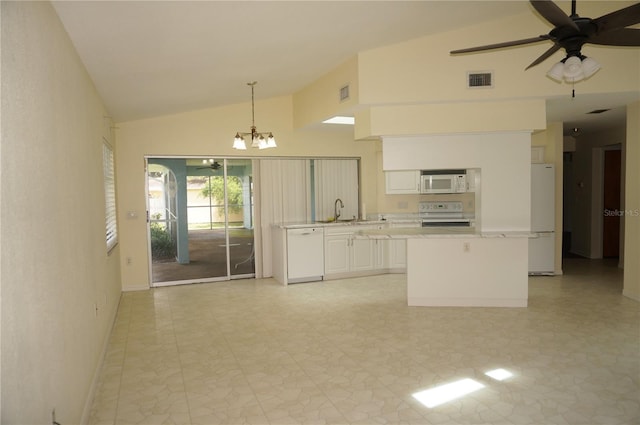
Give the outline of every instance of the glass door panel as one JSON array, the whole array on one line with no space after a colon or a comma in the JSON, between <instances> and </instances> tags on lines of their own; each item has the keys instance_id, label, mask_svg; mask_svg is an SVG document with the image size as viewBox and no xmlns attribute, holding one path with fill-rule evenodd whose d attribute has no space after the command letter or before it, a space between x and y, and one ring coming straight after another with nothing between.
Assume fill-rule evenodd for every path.
<instances>
[{"instance_id":1,"label":"glass door panel","mask_svg":"<svg viewBox=\"0 0 640 425\"><path fill-rule=\"evenodd\" d=\"M255 274L254 247L253 181L251 160L247 159L226 159L227 167L226 191L227 199L229 247L230 271L230 276L241 276Z\"/></svg>"},{"instance_id":2,"label":"glass door panel","mask_svg":"<svg viewBox=\"0 0 640 425\"><path fill-rule=\"evenodd\" d=\"M201 159L191 158L173 159L154 158L148 160L148 206L150 213L149 227L151 238L151 278L152 286L211 281L255 276L253 250L253 208L251 159ZM171 247L166 255L157 254L160 240L159 235L163 237Z\"/></svg>"}]
</instances>

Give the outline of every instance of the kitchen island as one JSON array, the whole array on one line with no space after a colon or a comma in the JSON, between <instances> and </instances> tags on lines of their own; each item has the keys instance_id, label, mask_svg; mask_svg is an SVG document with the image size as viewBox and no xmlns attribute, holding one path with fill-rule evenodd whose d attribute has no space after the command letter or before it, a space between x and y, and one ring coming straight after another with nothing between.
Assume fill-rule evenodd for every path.
<instances>
[{"instance_id":1,"label":"kitchen island","mask_svg":"<svg viewBox=\"0 0 640 425\"><path fill-rule=\"evenodd\" d=\"M409 306L429 306L526 307L528 298L528 239L531 233L520 231L494 232L476 232L474 228L441 228L387 229L358 232L355 237L381 239L406 239L407 247L407 297Z\"/></svg>"}]
</instances>

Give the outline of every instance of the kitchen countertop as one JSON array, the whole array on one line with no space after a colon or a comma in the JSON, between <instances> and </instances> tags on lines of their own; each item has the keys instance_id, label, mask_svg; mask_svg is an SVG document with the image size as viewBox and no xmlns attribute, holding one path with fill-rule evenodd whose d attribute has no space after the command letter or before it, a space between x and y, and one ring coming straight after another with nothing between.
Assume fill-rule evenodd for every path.
<instances>
[{"instance_id":1,"label":"kitchen countertop","mask_svg":"<svg viewBox=\"0 0 640 425\"><path fill-rule=\"evenodd\" d=\"M273 227L284 229L304 228L313 227L325 227L348 226L373 225L384 224L388 224L389 222L385 220L345 220L343 221L339 220L331 222L319 221L294 222L276 223L272 224Z\"/></svg>"},{"instance_id":2,"label":"kitchen countertop","mask_svg":"<svg viewBox=\"0 0 640 425\"><path fill-rule=\"evenodd\" d=\"M421 238L529 238L537 236L529 231L478 231L473 227L408 227L410 228L387 227L383 229L367 229L357 230L357 226L368 225L390 224L388 225L399 224L395 221L381 220L353 220L353 221L323 222L293 222L273 224L274 227L285 229L290 229L314 227L355 227L354 237L364 239L398 239ZM413 222L413 220L403 221L406 222Z\"/></svg>"},{"instance_id":3,"label":"kitchen countertop","mask_svg":"<svg viewBox=\"0 0 640 425\"><path fill-rule=\"evenodd\" d=\"M421 238L528 238L533 235L527 231L503 231L479 232L473 227L420 227L418 228L389 228L378 230L365 230L359 231L354 234L354 238L383 239L398 239Z\"/></svg>"}]
</instances>

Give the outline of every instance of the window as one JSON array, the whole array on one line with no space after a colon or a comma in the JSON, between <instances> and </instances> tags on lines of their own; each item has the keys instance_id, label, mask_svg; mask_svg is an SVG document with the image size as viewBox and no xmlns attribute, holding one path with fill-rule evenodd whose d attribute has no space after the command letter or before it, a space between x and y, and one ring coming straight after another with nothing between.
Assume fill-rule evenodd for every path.
<instances>
[{"instance_id":1,"label":"window","mask_svg":"<svg viewBox=\"0 0 640 425\"><path fill-rule=\"evenodd\" d=\"M105 142L103 145L103 166L104 182L105 200L106 232L106 240L107 252L109 252L116 246L118 241L117 228L116 203L115 186L114 154L112 148Z\"/></svg>"}]
</instances>

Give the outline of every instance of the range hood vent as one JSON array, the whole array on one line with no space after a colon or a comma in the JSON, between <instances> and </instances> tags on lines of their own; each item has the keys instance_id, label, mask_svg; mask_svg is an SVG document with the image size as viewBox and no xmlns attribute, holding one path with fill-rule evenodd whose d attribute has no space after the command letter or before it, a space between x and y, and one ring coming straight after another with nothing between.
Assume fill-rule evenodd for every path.
<instances>
[{"instance_id":1,"label":"range hood vent","mask_svg":"<svg viewBox=\"0 0 640 425\"><path fill-rule=\"evenodd\" d=\"M493 87L493 72L467 72L467 88L477 88L481 87L485 88L489 87Z\"/></svg>"}]
</instances>

